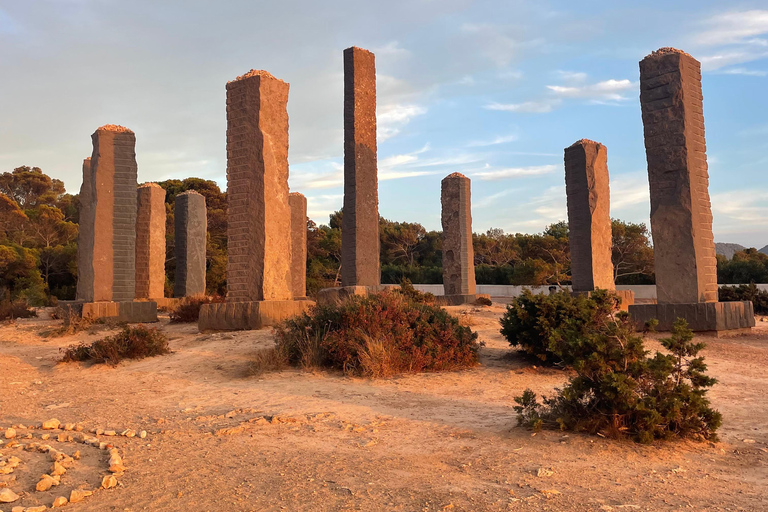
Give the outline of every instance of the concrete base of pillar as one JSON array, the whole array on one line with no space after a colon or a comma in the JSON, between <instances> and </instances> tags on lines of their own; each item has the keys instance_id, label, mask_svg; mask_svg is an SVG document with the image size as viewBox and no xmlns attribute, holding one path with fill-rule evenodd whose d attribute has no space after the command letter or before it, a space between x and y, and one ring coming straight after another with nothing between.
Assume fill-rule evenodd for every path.
<instances>
[{"instance_id":1,"label":"concrete base of pillar","mask_svg":"<svg viewBox=\"0 0 768 512\"><path fill-rule=\"evenodd\" d=\"M655 330L662 331L670 331L676 318L684 318L688 323L690 329L696 332L706 332L718 335L739 333L755 326L755 322L752 303L748 301L743 302L720 302L673 304L637 304L629 307L629 312L638 329L642 329L648 320L657 319L659 323Z\"/></svg>"},{"instance_id":2,"label":"concrete base of pillar","mask_svg":"<svg viewBox=\"0 0 768 512\"><path fill-rule=\"evenodd\" d=\"M174 309L178 305L182 298L178 298L162 297L164 298L142 299L136 299L141 302L148 301L152 301L156 302L158 311L168 311Z\"/></svg>"},{"instance_id":3,"label":"concrete base of pillar","mask_svg":"<svg viewBox=\"0 0 768 512\"><path fill-rule=\"evenodd\" d=\"M106 302L63 301L59 301L59 305L64 313L64 321L67 326L73 317L95 320L103 319L131 323L144 323L157 322L157 303L153 301Z\"/></svg>"},{"instance_id":4,"label":"concrete base of pillar","mask_svg":"<svg viewBox=\"0 0 768 512\"><path fill-rule=\"evenodd\" d=\"M610 292L617 296L620 300L619 306L619 310L624 311L628 311L629 307L635 304L634 292L631 290L613 290ZM573 294L576 295L581 295L585 294L588 296L593 292L587 291L574 291Z\"/></svg>"},{"instance_id":5,"label":"concrete base of pillar","mask_svg":"<svg viewBox=\"0 0 768 512\"><path fill-rule=\"evenodd\" d=\"M349 286L328 288L322 289L318 292L317 299L318 305L338 304L353 296L366 296L370 294L381 293L389 287L382 285L378 286Z\"/></svg>"},{"instance_id":6,"label":"concrete base of pillar","mask_svg":"<svg viewBox=\"0 0 768 512\"><path fill-rule=\"evenodd\" d=\"M316 303L308 300L282 300L276 301L232 302L205 304L201 306L198 323L198 331L223 330L253 330L275 325L282 321L305 312Z\"/></svg>"},{"instance_id":7,"label":"concrete base of pillar","mask_svg":"<svg viewBox=\"0 0 768 512\"><path fill-rule=\"evenodd\" d=\"M482 297L490 300L490 294L457 294L455 295L441 295L435 296L435 303L440 306L448 306L471 305L477 304L477 300Z\"/></svg>"}]
</instances>

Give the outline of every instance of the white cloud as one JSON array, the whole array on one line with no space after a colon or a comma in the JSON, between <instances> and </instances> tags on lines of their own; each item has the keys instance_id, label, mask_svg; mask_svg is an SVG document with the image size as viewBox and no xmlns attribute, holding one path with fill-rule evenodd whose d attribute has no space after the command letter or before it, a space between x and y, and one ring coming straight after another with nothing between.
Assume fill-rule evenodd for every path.
<instances>
[{"instance_id":1,"label":"white cloud","mask_svg":"<svg viewBox=\"0 0 768 512\"><path fill-rule=\"evenodd\" d=\"M548 85L547 88L559 96L569 98L578 98L597 99L619 101L628 99L623 93L636 88L637 84L627 79L618 80L610 79L598 83L580 86L570 86Z\"/></svg>"},{"instance_id":2,"label":"white cloud","mask_svg":"<svg viewBox=\"0 0 768 512\"><path fill-rule=\"evenodd\" d=\"M708 28L694 37L694 43L711 46L743 43L762 44L763 41L754 37L768 32L768 10L749 10L751 11L731 12L716 15L703 22Z\"/></svg>"},{"instance_id":3,"label":"white cloud","mask_svg":"<svg viewBox=\"0 0 768 512\"><path fill-rule=\"evenodd\" d=\"M540 166L533 166L501 169L495 170L475 172L473 175L481 180L487 181L491 181L531 176L536 176L553 173L559 168L555 165L542 165Z\"/></svg>"},{"instance_id":4,"label":"white cloud","mask_svg":"<svg viewBox=\"0 0 768 512\"><path fill-rule=\"evenodd\" d=\"M723 67L731 65L735 65L753 61L768 57L768 51L761 49L750 49L746 48L741 50L727 51L711 55L703 56L699 59L702 66L702 70L707 71L717 70Z\"/></svg>"},{"instance_id":5,"label":"white cloud","mask_svg":"<svg viewBox=\"0 0 768 512\"><path fill-rule=\"evenodd\" d=\"M749 69L741 67L736 68L732 68L720 71L720 74L740 75L749 76L763 77L768 76L768 72L759 70Z\"/></svg>"},{"instance_id":6,"label":"white cloud","mask_svg":"<svg viewBox=\"0 0 768 512\"><path fill-rule=\"evenodd\" d=\"M343 194L335 194L331 195L307 195L307 213L308 217L314 220L317 224L327 223L330 215L334 212L339 210L343 205Z\"/></svg>"},{"instance_id":7,"label":"white cloud","mask_svg":"<svg viewBox=\"0 0 768 512\"><path fill-rule=\"evenodd\" d=\"M480 209L489 207L496 203L500 199L507 196L512 193L517 191L520 189L508 189L501 191L472 201L472 209Z\"/></svg>"},{"instance_id":8,"label":"white cloud","mask_svg":"<svg viewBox=\"0 0 768 512\"><path fill-rule=\"evenodd\" d=\"M555 73L560 79L566 82L573 83L578 83L586 81L588 75L584 72L575 72L571 71L557 70Z\"/></svg>"},{"instance_id":9,"label":"white cloud","mask_svg":"<svg viewBox=\"0 0 768 512\"><path fill-rule=\"evenodd\" d=\"M515 134L511 134L509 135L501 135L489 140L483 140L473 141L468 144L468 147L485 147L495 145L506 144L517 140L518 136Z\"/></svg>"},{"instance_id":10,"label":"white cloud","mask_svg":"<svg viewBox=\"0 0 768 512\"><path fill-rule=\"evenodd\" d=\"M530 101L519 103L510 104L492 103L485 106L484 108L490 110L505 111L525 113L546 113L550 112L561 103L561 99L554 98L535 101Z\"/></svg>"},{"instance_id":11,"label":"white cloud","mask_svg":"<svg viewBox=\"0 0 768 512\"><path fill-rule=\"evenodd\" d=\"M405 126L415 117L425 114L427 110L426 108L415 104L392 104L380 106L377 110L377 136L379 141L383 141L393 137L400 133L401 129Z\"/></svg>"},{"instance_id":12,"label":"white cloud","mask_svg":"<svg viewBox=\"0 0 768 512\"><path fill-rule=\"evenodd\" d=\"M647 175L646 171L639 172L620 174L610 179L610 195L612 216L615 211L629 208L643 204L649 204L650 200L650 195Z\"/></svg>"}]
</instances>

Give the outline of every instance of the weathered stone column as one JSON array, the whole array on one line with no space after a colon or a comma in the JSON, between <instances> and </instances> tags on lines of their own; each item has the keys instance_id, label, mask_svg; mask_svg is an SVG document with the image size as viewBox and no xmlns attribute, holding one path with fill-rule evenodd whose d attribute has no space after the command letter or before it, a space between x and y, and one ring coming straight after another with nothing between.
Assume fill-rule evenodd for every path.
<instances>
[{"instance_id":1,"label":"weathered stone column","mask_svg":"<svg viewBox=\"0 0 768 512\"><path fill-rule=\"evenodd\" d=\"M471 208L470 179L459 173L453 173L444 178L441 183L442 227L442 259L444 292L446 297L464 295L472 295L472 303L475 298L476 288L471 220Z\"/></svg>"},{"instance_id":2,"label":"weathered stone column","mask_svg":"<svg viewBox=\"0 0 768 512\"><path fill-rule=\"evenodd\" d=\"M651 198L651 224L654 248L658 303L688 303L717 301L716 259L712 228L712 216L709 196L700 66L699 62L683 51L663 47L640 62L641 103Z\"/></svg>"},{"instance_id":3,"label":"weathered stone column","mask_svg":"<svg viewBox=\"0 0 768 512\"><path fill-rule=\"evenodd\" d=\"M100 128L92 135L93 153L90 162L90 172L84 163L84 180L81 199L85 215L80 219L81 227L79 242L84 249L80 252L78 291L78 298L87 301L132 301L135 295L136 190L137 170L135 155L135 134L123 126L107 125Z\"/></svg>"},{"instance_id":4,"label":"weathered stone column","mask_svg":"<svg viewBox=\"0 0 768 512\"><path fill-rule=\"evenodd\" d=\"M160 299L164 298L166 242L166 225L165 190L156 183L145 183L137 188L136 252L136 298L147 299Z\"/></svg>"},{"instance_id":5,"label":"weathered stone column","mask_svg":"<svg viewBox=\"0 0 768 512\"><path fill-rule=\"evenodd\" d=\"M184 297L204 294L206 289L206 256L207 234L207 211L205 197L193 190L189 190L175 196L174 219L174 253L176 265L174 284L174 297Z\"/></svg>"},{"instance_id":6,"label":"weathered stone column","mask_svg":"<svg viewBox=\"0 0 768 512\"><path fill-rule=\"evenodd\" d=\"M353 47L344 50L344 201L342 223L342 265L341 270L343 286L378 286L380 282L377 163L376 116L376 79L374 54L361 48Z\"/></svg>"},{"instance_id":7,"label":"weathered stone column","mask_svg":"<svg viewBox=\"0 0 768 512\"><path fill-rule=\"evenodd\" d=\"M293 297L297 299L306 298L306 275L307 253L307 201L305 196L299 193L289 193L289 200L291 215L291 251L292 257L291 268Z\"/></svg>"},{"instance_id":8,"label":"weathered stone column","mask_svg":"<svg viewBox=\"0 0 768 512\"><path fill-rule=\"evenodd\" d=\"M227 109L228 249L229 253L227 283L228 288L227 301L241 301L286 300L292 297L290 233L291 218L288 200L288 120L287 107L289 84L272 76L267 71L252 71L227 84Z\"/></svg>"},{"instance_id":9,"label":"weathered stone column","mask_svg":"<svg viewBox=\"0 0 768 512\"><path fill-rule=\"evenodd\" d=\"M572 281L572 289L576 292L592 291L596 288L611 290L615 289L612 263L611 258L612 236L610 212L610 197L606 147L598 142L583 139L565 149L564 155Z\"/></svg>"},{"instance_id":10,"label":"weathered stone column","mask_svg":"<svg viewBox=\"0 0 768 512\"><path fill-rule=\"evenodd\" d=\"M709 198L700 63L688 54L672 48L662 48L640 61L640 96L650 188L651 219L658 304L631 306L629 312L638 324L653 318L659 321L659 330L670 330L676 318L685 318L693 331L716 331L749 328L755 325L751 302L718 302L715 247L713 239L711 206Z\"/></svg>"}]
</instances>

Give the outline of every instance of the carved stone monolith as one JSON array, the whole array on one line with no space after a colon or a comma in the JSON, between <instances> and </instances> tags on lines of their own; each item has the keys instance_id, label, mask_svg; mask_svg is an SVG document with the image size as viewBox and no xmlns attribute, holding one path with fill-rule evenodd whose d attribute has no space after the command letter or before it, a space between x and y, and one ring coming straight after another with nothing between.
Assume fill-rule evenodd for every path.
<instances>
[{"instance_id":1,"label":"carved stone monolith","mask_svg":"<svg viewBox=\"0 0 768 512\"><path fill-rule=\"evenodd\" d=\"M166 226L165 190L156 183L146 183L137 188L136 249L136 299L162 299L164 295L165 280Z\"/></svg>"},{"instance_id":2,"label":"carved stone monolith","mask_svg":"<svg viewBox=\"0 0 768 512\"><path fill-rule=\"evenodd\" d=\"M302 299L306 298L306 277L307 255L307 200L305 196L299 193L289 193L289 201L291 212L291 248L292 260L291 265L292 287L293 295L294 299Z\"/></svg>"},{"instance_id":3,"label":"carved stone monolith","mask_svg":"<svg viewBox=\"0 0 768 512\"><path fill-rule=\"evenodd\" d=\"M205 197L192 189L175 196L174 219L174 251L176 266L174 281L174 297L186 297L205 294L206 289L206 256L207 234L207 213Z\"/></svg>"}]
</instances>

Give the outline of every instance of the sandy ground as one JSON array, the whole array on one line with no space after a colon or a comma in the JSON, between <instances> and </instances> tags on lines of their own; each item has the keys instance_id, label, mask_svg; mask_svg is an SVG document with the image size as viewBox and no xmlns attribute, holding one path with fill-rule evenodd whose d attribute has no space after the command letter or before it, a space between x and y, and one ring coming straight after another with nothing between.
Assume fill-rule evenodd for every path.
<instances>
[{"instance_id":1,"label":"sandy ground","mask_svg":"<svg viewBox=\"0 0 768 512\"><path fill-rule=\"evenodd\" d=\"M128 468L115 489L104 490L66 509L88 511L135 511L392 510L396 511L485 510L651 510L768 510L768 322L760 322L752 334L728 339L707 338L705 354L712 374L720 380L709 394L724 417L720 443L664 443L651 446L551 431L535 434L516 426L513 398L528 387L545 394L568 379L564 371L531 367L512 352L497 330L503 307L470 308L475 328L485 343L478 368L458 372L406 376L383 380L352 379L334 373L289 371L252 378L245 375L251 353L273 342L270 330L200 335L194 325L169 325L166 316L159 325L171 338L172 355L123 363L114 369L101 365L57 364L60 349L73 343L103 337L107 331L54 338L40 336L58 322L39 318L0 326L0 427L35 424L54 417L65 423L78 423L87 428L147 430L147 439L99 436L121 449ZM22 458L10 487L23 497L17 503L0 505L3 512L15 506L50 505L56 497L80 487L97 488L106 472L105 452L81 444L51 441L51 445L70 454L78 448L83 456L51 491L35 492L34 485L51 464L44 454L0 447L0 453ZM38 439L41 430L19 431Z\"/></svg>"}]
</instances>

